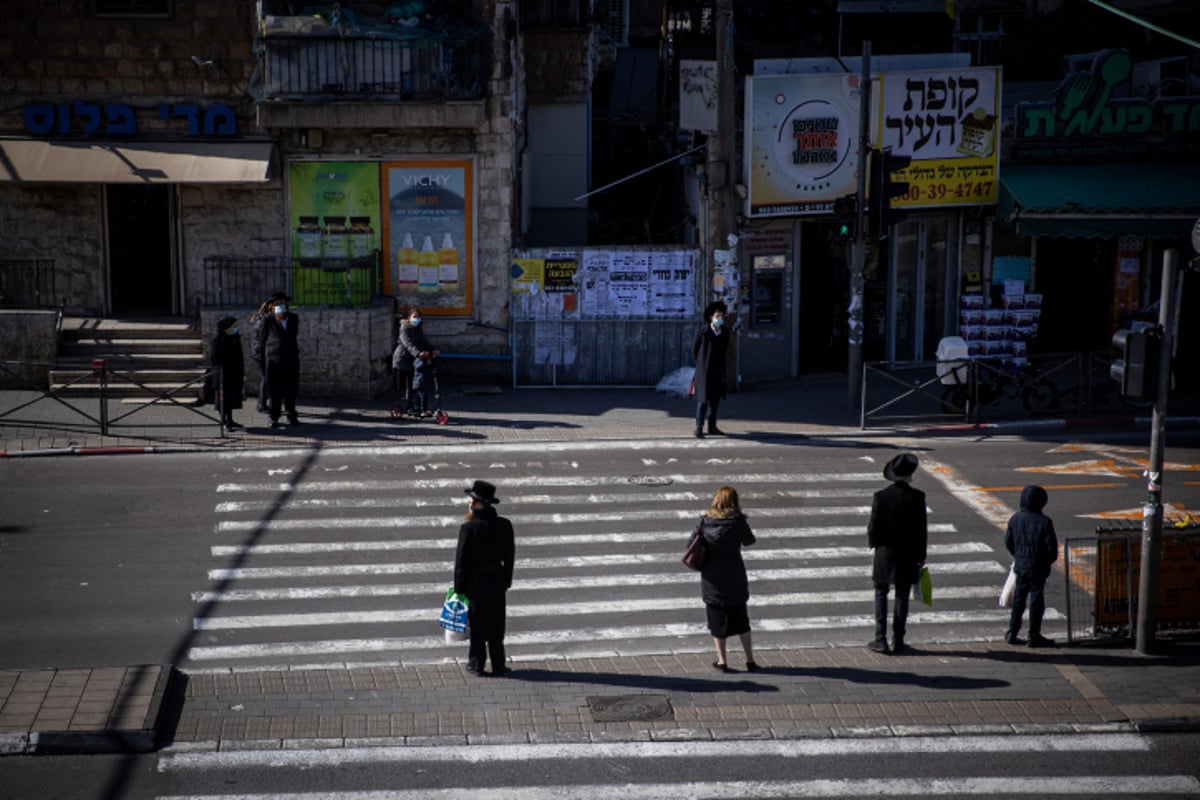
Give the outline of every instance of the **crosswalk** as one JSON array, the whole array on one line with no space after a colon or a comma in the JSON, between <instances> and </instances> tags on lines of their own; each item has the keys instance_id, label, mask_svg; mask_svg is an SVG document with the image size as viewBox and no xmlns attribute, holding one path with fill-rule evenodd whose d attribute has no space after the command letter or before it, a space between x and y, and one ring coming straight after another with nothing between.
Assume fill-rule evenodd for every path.
<instances>
[{"instance_id":1,"label":"crosswalk","mask_svg":"<svg viewBox=\"0 0 1200 800\"><path fill-rule=\"evenodd\" d=\"M877 466L851 450L816 467L800 462L794 448L755 448L752 455L718 447L699 448L664 442L567 452L493 451L407 458L382 466L377 458L345 456L336 468L309 471L254 457L238 463L237 479L217 483L205 586L195 587L194 637L183 669L191 672L307 666L434 663L463 658L465 647L446 643L434 621L451 577L457 530L466 509L463 487L480 477L498 484L502 510L517 530L517 576L509 598L508 654L515 659L707 651L709 647L697 577L678 562L691 528L718 486L736 486L759 542L744 553L751 580L751 616L759 648L823 645L862 645L872 633L873 605L865 531L872 493L884 485ZM1008 566L996 528L935 484L926 486L930 521L929 565L936 584L933 607L912 603L909 638L915 643L991 640L1002 634L1007 614L995 601ZM1063 617L1052 607L1046 617L1050 625Z\"/></svg>"},{"instance_id":2,"label":"crosswalk","mask_svg":"<svg viewBox=\"0 0 1200 800\"><path fill-rule=\"evenodd\" d=\"M535 800L585 799L644 800L735 797L762 800L778 798L943 797L1196 797L1200 782L1193 770L1172 762L1171 756L1146 735L1084 734L774 740L770 741L605 742L421 747L373 747L278 750L253 749L165 753L159 759L157 771L192 791L159 796L159 800L384 800L404 800L472 797ZM234 794L226 789L232 783L242 787ZM263 787L260 792L244 788L255 783ZM352 788L344 776L355 775Z\"/></svg>"}]
</instances>

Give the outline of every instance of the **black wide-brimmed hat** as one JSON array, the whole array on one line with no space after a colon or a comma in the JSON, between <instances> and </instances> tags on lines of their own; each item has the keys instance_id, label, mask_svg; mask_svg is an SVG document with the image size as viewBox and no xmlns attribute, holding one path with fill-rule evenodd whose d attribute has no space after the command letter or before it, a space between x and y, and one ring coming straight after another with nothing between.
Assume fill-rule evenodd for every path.
<instances>
[{"instance_id":1,"label":"black wide-brimmed hat","mask_svg":"<svg viewBox=\"0 0 1200 800\"><path fill-rule=\"evenodd\" d=\"M703 316L706 321L710 321L714 313L718 311L724 314L728 313L727 306L724 301L715 301L708 304L704 310Z\"/></svg>"},{"instance_id":2,"label":"black wide-brimmed hat","mask_svg":"<svg viewBox=\"0 0 1200 800\"><path fill-rule=\"evenodd\" d=\"M888 480L895 481L911 476L916 470L918 463L917 457L911 453L902 453L891 459L885 466L883 472L884 477Z\"/></svg>"},{"instance_id":3,"label":"black wide-brimmed hat","mask_svg":"<svg viewBox=\"0 0 1200 800\"><path fill-rule=\"evenodd\" d=\"M482 480L475 480L472 486L464 491L465 493L474 499L491 505L501 502L495 495L496 487L492 484Z\"/></svg>"},{"instance_id":4,"label":"black wide-brimmed hat","mask_svg":"<svg viewBox=\"0 0 1200 800\"><path fill-rule=\"evenodd\" d=\"M237 318L231 316L227 316L220 319L217 324L217 328L220 332L224 332L230 328L233 325L238 322Z\"/></svg>"}]
</instances>

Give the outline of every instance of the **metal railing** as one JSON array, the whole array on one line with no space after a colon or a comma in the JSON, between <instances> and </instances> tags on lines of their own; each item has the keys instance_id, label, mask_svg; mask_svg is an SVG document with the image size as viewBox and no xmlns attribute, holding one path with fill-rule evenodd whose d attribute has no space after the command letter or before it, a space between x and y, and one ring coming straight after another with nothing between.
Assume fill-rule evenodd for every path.
<instances>
[{"instance_id":1,"label":"metal railing","mask_svg":"<svg viewBox=\"0 0 1200 800\"><path fill-rule=\"evenodd\" d=\"M318 308L360 308L369 306L378 294L380 285L379 254L377 250L370 258L304 260L281 257L210 256L204 259L205 289L203 303L219 307L258 306L273 292L282 291L289 295L296 306Z\"/></svg>"},{"instance_id":2,"label":"metal railing","mask_svg":"<svg viewBox=\"0 0 1200 800\"><path fill-rule=\"evenodd\" d=\"M138 380L133 373L111 369L103 359L96 359L77 376L50 388L35 383L27 377L32 373L45 373L62 367L53 363L14 361L0 361L0 373L7 377L5 382L25 389L6 390L1 394L8 396L24 394L28 399L18 399L12 407L0 407L0 425L39 427L45 424L44 420L19 418L19 412L42 403L53 403L68 411L65 419L55 419L51 427L68 428L72 422L85 430L94 426L102 436L108 436L117 427L141 428L163 427L165 423L142 420L130 422L131 418L160 403L170 403L216 425L221 437L227 435L223 420L198 402L201 387L207 379L213 381L219 393L220 371L212 369L192 379L166 390L157 389ZM111 405L115 397L114 386L134 387L147 397L130 403L131 407L123 412L114 414ZM178 422L168 423L174 427Z\"/></svg>"},{"instance_id":3,"label":"metal railing","mask_svg":"<svg viewBox=\"0 0 1200 800\"><path fill-rule=\"evenodd\" d=\"M1093 536L1067 538L1063 544L1063 562L1066 585L1066 608L1069 642L1134 638L1136 630L1141 542L1141 528L1131 523L1128 527L1099 526ZM1157 620L1159 630L1200 630L1200 524L1183 520L1173 525L1165 519L1162 535L1162 560L1160 564L1160 592Z\"/></svg>"},{"instance_id":4,"label":"metal railing","mask_svg":"<svg viewBox=\"0 0 1200 800\"><path fill-rule=\"evenodd\" d=\"M341 99L354 98L399 101L477 100L483 97L485 81L484 56L488 33L483 32L458 38L416 37L406 39L347 34L323 36L272 34L261 39L263 70L263 97L269 101L296 99Z\"/></svg>"},{"instance_id":5,"label":"metal railing","mask_svg":"<svg viewBox=\"0 0 1200 800\"><path fill-rule=\"evenodd\" d=\"M50 308L56 306L56 275L54 259L0 259L0 307Z\"/></svg>"},{"instance_id":6,"label":"metal railing","mask_svg":"<svg viewBox=\"0 0 1200 800\"><path fill-rule=\"evenodd\" d=\"M1079 415L1117 407L1123 401L1108 375L1109 353L1086 353L1041 354L1017 361L1003 358L975 357L943 361L885 362L864 362L859 426L928 420L976 423L988 419L1038 416L1053 413Z\"/></svg>"}]
</instances>

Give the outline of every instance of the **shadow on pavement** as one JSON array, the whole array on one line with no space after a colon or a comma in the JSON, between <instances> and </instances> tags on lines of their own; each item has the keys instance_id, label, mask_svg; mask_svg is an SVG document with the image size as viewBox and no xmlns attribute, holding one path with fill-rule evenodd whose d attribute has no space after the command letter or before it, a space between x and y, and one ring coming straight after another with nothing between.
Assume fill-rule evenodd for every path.
<instances>
[{"instance_id":1,"label":"shadow on pavement","mask_svg":"<svg viewBox=\"0 0 1200 800\"><path fill-rule=\"evenodd\" d=\"M772 693L780 691L778 687L763 684L752 680L720 679L597 672L574 672L516 667L510 670L502 680L519 680L537 683L554 683L616 686L670 692L706 693L727 692Z\"/></svg>"}]
</instances>

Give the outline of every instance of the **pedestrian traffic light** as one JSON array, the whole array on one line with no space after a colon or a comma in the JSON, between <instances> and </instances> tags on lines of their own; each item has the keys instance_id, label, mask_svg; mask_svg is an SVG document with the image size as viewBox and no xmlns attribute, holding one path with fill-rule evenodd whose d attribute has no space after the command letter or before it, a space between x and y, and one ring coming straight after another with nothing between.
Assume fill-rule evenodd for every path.
<instances>
[{"instance_id":1,"label":"pedestrian traffic light","mask_svg":"<svg viewBox=\"0 0 1200 800\"><path fill-rule=\"evenodd\" d=\"M869 165L871 190L869 200L869 230L874 237L881 241L889 236L890 228L907 217L907 212L892 208L892 199L906 195L909 191L910 183L893 179L892 173L907 168L911 162L911 155L894 155L890 148L870 150Z\"/></svg>"},{"instance_id":2,"label":"pedestrian traffic light","mask_svg":"<svg viewBox=\"0 0 1200 800\"><path fill-rule=\"evenodd\" d=\"M1129 399L1140 400L1154 400L1157 396L1157 378L1161 333L1156 327L1138 331L1120 329L1112 336L1112 345L1119 355L1110 366L1110 376L1120 384L1121 393Z\"/></svg>"},{"instance_id":3,"label":"pedestrian traffic light","mask_svg":"<svg viewBox=\"0 0 1200 800\"><path fill-rule=\"evenodd\" d=\"M837 237L841 239L850 238L854 232L857 213L857 196L852 194L835 198L833 205L833 210L837 220Z\"/></svg>"}]
</instances>

